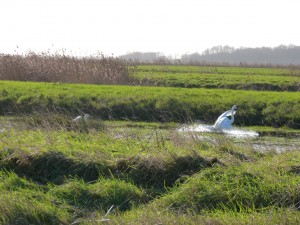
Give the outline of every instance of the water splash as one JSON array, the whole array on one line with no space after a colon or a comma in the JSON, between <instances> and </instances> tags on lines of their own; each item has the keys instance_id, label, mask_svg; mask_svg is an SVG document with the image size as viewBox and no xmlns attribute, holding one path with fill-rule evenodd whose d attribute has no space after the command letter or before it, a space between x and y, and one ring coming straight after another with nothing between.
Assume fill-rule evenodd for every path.
<instances>
[{"instance_id":1,"label":"water splash","mask_svg":"<svg viewBox=\"0 0 300 225\"><path fill-rule=\"evenodd\" d=\"M242 129L232 128L234 129L226 130L222 131L227 135L232 137L243 138L254 138L259 136L259 134L257 132L253 131L246 130Z\"/></svg>"},{"instance_id":2,"label":"water splash","mask_svg":"<svg viewBox=\"0 0 300 225\"><path fill-rule=\"evenodd\" d=\"M216 130L213 126L207 125L197 124L199 125L189 125L191 126L184 125L180 128L177 130L180 132L216 132Z\"/></svg>"},{"instance_id":3,"label":"water splash","mask_svg":"<svg viewBox=\"0 0 300 225\"><path fill-rule=\"evenodd\" d=\"M233 139L233 143L243 148L251 148L256 151L261 152L270 152L283 153L281 152L300 150L300 144L298 137L292 139L290 138L280 138L277 136L259 136L259 133L244 128L234 127L231 129L218 131L211 125L202 124L196 123L198 124L185 124L176 130L184 135L192 135L192 137L209 143L219 145L220 143L218 136L221 135L229 139ZM212 135L216 133L217 135Z\"/></svg>"},{"instance_id":4,"label":"water splash","mask_svg":"<svg viewBox=\"0 0 300 225\"><path fill-rule=\"evenodd\" d=\"M244 129L236 128L225 130L217 130L211 125L199 124L195 124L189 126L185 125L178 129L179 132L188 132L207 133L217 133L224 134L231 137L242 138L254 138L259 136L258 132L246 130Z\"/></svg>"}]
</instances>

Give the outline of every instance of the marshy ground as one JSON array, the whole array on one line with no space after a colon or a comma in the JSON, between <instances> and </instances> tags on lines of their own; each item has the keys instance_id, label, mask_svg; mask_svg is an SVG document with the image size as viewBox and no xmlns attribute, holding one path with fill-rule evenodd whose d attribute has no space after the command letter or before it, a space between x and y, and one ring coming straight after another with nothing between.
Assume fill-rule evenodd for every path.
<instances>
[{"instance_id":1,"label":"marshy ground","mask_svg":"<svg viewBox=\"0 0 300 225\"><path fill-rule=\"evenodd\" d=\"M299 130L249 127L242 130L260 133L260 136L244 137L232 136L221 133L197 132L193 131L183 132L179 130L183 125L175 123L152 123L125 121L103 121L94 118L89 121L75 124L63 123L47 118L40 120L28 117L1 117L1 125L3 130L0 134L1 162L0 184L1 194L0 204L1 212L0 221L4 224L99 224L103 223L116 224L253 224L298 224L300 220L300 169Z\"/></svg>"}]
</instances>

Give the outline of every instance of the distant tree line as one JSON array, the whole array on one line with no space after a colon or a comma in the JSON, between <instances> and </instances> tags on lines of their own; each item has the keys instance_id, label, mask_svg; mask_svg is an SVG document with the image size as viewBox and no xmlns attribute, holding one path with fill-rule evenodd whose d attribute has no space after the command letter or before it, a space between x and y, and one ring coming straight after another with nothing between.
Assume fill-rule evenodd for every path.
<instances>
[{"instance_id":1,"label":"distant tree line","mask_svg":"<svg viewBox=\"0 0 300 225\"><path fill-rule=\"evenodd\" d=\"M300 46L290 45L282 45L272 48L268 47L252 48L243 47L237 48L232 47L228 46L215 46L200 53L197 52L189 54L185 54L180 57L176 59L168 57L161 53L157 52L135 52L129 53L125 55L119 57L123 59L132 63L139 63L162 64L201 64L205 65L209 64L230 65L237 65L241 66L246 65L255 65L259 66L263 65L267 66L270 65L281 65L285 66L294 65L300 66Z\"/></svg>"},{"instance_id":2,"label":"distant tree line","mask_svg":"<svg viewBox=\"0 0 300 225\"><path fill-rule=\"evenodd\" d=\"M174 59L166 57L163 53L157 52L133 52L125 55L120 56L119 58L124 59L130 63L143 63L156 64L163 63L161 64L169 63L173 63Z\"/></svg>"}]
</instances>

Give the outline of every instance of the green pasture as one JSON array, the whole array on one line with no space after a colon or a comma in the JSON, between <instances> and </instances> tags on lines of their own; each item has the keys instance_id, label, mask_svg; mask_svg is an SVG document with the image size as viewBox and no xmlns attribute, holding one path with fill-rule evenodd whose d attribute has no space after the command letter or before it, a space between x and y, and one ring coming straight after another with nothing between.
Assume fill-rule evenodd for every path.
<instances>
[{"instance_id":1,"label":"green pasture","mask_svg":"<svg viewBox=\"0 0 300 225\"><path fill-rule=\"evenodd\" d=\"M221 89L194 89L163 87L123 86L87 85L77 84L46 83L22 82L0 81L0 115L20 114L43 115L40 113L50 113L63 114L71 116L76 116L82 113L89 113L96 117L106 120L108 119L113 120L127 119L140 121L183 122L190 122L195 120L199 120L208 123L213 123L222 112L229 109L234 105L239 105L239 110L236 117L236 124L245 126L254 125L263 125L279 127L284 126L295 128L299 128L300 124L300 92L280 92L233 90Z\"/></svg>"},{"instance_id":2,"label":"green pasture","mask_svg":"<svg viewBox=\"0 0 300 225\"><path fill-rule=\"evenodd\" d=\"M257 67L259 68L251 67L232 67L228 66L224 67L220 66L195 66L175 65L137 65L138 71L148 72L151 71L163 71L173 73L180 73L178 72L187 73L219 74L223 74L246 75L260 75L283 76L299 76L299 70L296 68L291 67L291 68L267 68Z\"/></svg>"},{"instance_id":3,"label":"green pasture","mask_svg":"<svg viewBox=\"0 0 300 225\"><path fill-rule=\"evenodd\" d=\"M261 90L284 91L299 91L300 86L300 74L299 70L283 68L261 68L227 67L188 66L161 66L145 65L143 66L137 66L134 78L143 83L160 86L185 87L210 88L244 89Z\"/></svg>"}]
</instances>

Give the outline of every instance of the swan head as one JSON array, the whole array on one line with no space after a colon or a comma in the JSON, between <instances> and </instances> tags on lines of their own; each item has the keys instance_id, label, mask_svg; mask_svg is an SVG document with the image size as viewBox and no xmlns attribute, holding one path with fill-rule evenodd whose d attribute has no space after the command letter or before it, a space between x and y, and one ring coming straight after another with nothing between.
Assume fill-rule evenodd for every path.
<instances>
[{"instance_id":1,"label":"swan head","mask_svg":"<svg viewBox=\"0 0 300 225\"><path fill-rule=\"evenodd\" d=\"M238 107L237 105L234 105L232 108L233 111L237 111Z\"/></svg>"},{"instance_id":2,"label":"swan head","mask_svg":"<svg viewBox=\"0 0 300 225\"><path fill-rule=\"evenodd\" d=\"M91 116L90 114L84 114L83 118L86 122Z\"/></svg>"}]
</instances>

